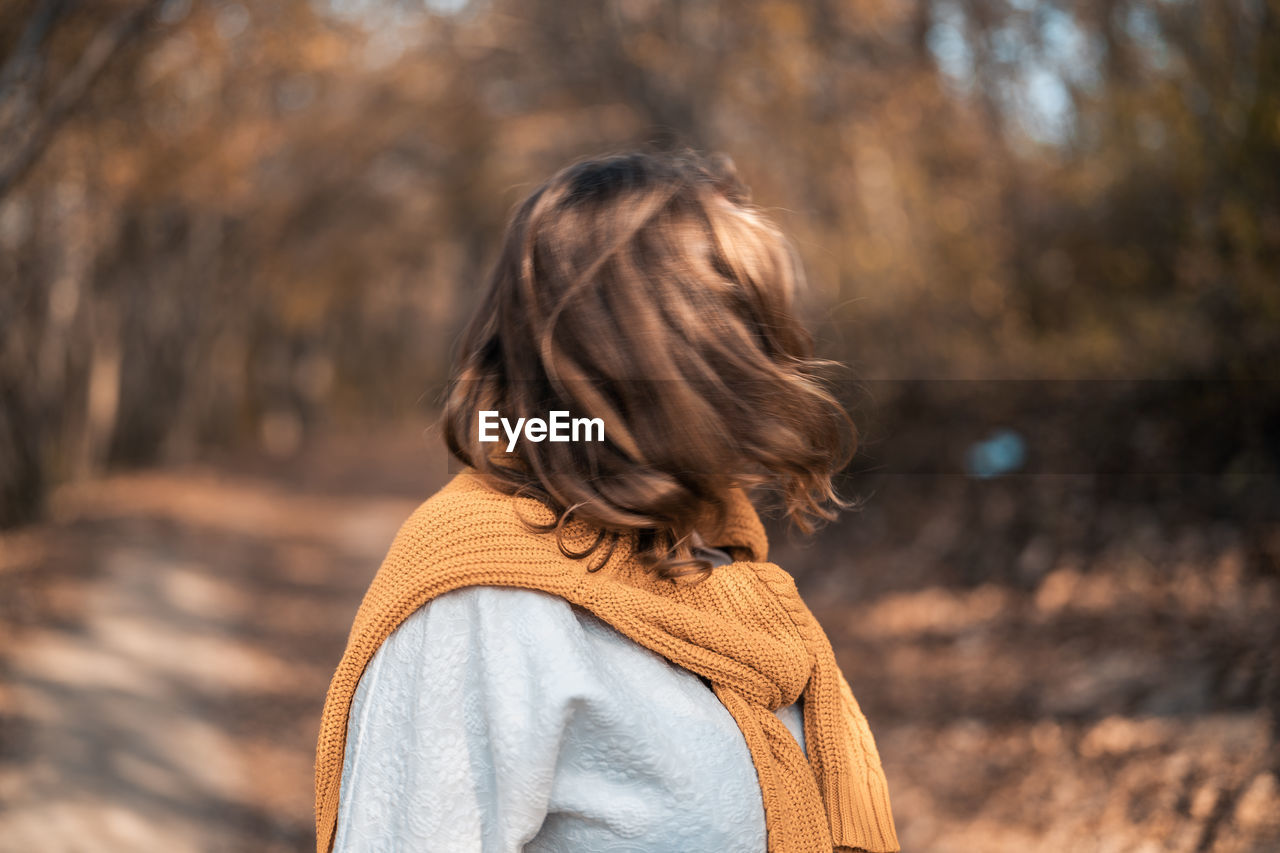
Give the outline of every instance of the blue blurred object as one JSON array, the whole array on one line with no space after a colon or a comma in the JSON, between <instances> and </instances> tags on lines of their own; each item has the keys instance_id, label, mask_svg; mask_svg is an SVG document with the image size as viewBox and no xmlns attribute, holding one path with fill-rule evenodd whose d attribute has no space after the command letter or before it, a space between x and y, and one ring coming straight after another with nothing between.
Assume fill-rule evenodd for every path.
<instances>
[{"instance_id":1,"label":"blue blurred object","mask_svg":"<svg viewBox=\"0 0 1280 853\"><path fill-rule=\"evenodd\" d=\"M1023 465L1026 455L1026 443L1020 434L1008 428L999 430L986 439L975 443L968 448L966 455L966 468L970 476L984 479L1003 475L1018 470Z\"/></svg>"}]
</instances>

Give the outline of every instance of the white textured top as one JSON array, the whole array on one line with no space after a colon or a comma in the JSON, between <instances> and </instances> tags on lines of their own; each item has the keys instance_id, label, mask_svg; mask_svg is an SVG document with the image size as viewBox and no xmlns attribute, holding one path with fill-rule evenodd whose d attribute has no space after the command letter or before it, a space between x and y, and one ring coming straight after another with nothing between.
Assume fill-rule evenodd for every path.
<instances>
[{"instance_id":1,"label":"white textured top","mask_svg":"<svg viewBox=\"0 0 1280 853\"><path fill-rule=\"evenodd\" d=\"M411 615L380 647L360 680L350 711L334 852L441 851L448 853L576 853L765 853L766 837L762 797L750 753L734 719L702 679L627 638L588 611L546 592L475 585L442 594ZM803 746L802 713L794 704L776 712Z\"/></svg>"}]
</instances>

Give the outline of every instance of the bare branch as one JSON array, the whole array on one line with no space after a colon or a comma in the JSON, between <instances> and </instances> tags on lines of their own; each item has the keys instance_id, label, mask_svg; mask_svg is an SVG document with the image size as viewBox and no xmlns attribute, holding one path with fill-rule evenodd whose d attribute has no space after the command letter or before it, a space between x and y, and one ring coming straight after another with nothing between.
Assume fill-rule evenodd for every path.
<instances>
[{"instance_id":1,"label":"bare branch","mask_svg":"<svg viewBox=\"0 0 1280 853\"><path fill-rule=\"evenodd\" d=\"M35 64L39 57L39 49L52 30L57 21L73 4L67 0L47 0L34 11L13 51L0 70L0 105L11 96L10 90L19 80L28 75L31 66Z\"/></svg>"},{"instance_id":2,"label":"bare branch","mask_svg":"<svg viewBox=\"0 0 1280 853\"><path fill-rule=\"evenodd\" d=\"M62 82L43 114L28 133L24 141L0 168L0 198L4 198L40 159L53 135L84 97L115 55L135 36L142 31L151 16L163 0L146 0L137 7L123 15L91 41L71 71Z\"/></svg>"}]
</instances>

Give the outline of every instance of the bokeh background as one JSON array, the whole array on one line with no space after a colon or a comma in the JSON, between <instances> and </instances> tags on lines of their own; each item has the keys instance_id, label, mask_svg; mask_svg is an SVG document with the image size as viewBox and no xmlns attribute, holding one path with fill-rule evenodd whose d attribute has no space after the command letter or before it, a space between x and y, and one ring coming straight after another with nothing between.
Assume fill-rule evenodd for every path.
<instances>
[{"instance_id":1,"label":"bokeh background","mask_svg":"<svg viewBox=\"0 0 1280 853\"><path fill-rule=\"evenodd\" d=\"M0 8L0 850L19 851L301 851L311 849L312 753L325 688L360 596L399 524L450 472L432 420L454 336L473 304L511 205L573 158L641 145L724 151L802 253L811 285L806 309L823 353L850 365L840 387L863 432L862 450L842 484L863 506L805 541L774 525L775 559L793 573L828 632L879 739L905 851L1278 851L1280 844L1280 5L1276 0L522 0L93 0L6 0Z\"/></svg>"}]
</instances>

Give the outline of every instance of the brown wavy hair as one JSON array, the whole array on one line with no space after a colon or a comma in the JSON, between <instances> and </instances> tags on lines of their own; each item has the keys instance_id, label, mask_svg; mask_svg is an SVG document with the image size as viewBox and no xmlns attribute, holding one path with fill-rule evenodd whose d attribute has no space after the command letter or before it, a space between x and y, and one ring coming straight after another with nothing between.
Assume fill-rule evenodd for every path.
<instances>
[{"instance_id":1,"label":"brown wavy hair","mask_svg":"<svg viewBox=\"0 0 1280 853\"><path fill-rule=\"evenodd\" d=\"M505 492L536 497L551 509L556 521L534 528L555 534L563 552L582 559L597 551L593 569L607 561L621 536L635 535L633 547L651 569L669 578L709 572L710 564L693 556L691 546L722 523L726 489L765 486L779 493L786 515L805 533L846 505L835 493L831 479L853 456L857 430L820 376L833 363L813 358L811 338L791 310L804 273L793 246L754 203L728 157L686 150L668 153L633 151L574 161L540 186L513 210L485 295L462 337L443 411L443 430L450 453ZM496 409L504 419L546 417L552 410L604 421L604 442L520 442L507 454L505 435L497 445L479 442L478 412ZM590 523L599 533L591 547L572 551L564 544L564 526L569 517Z\"/></svg>"}]
</instances>

